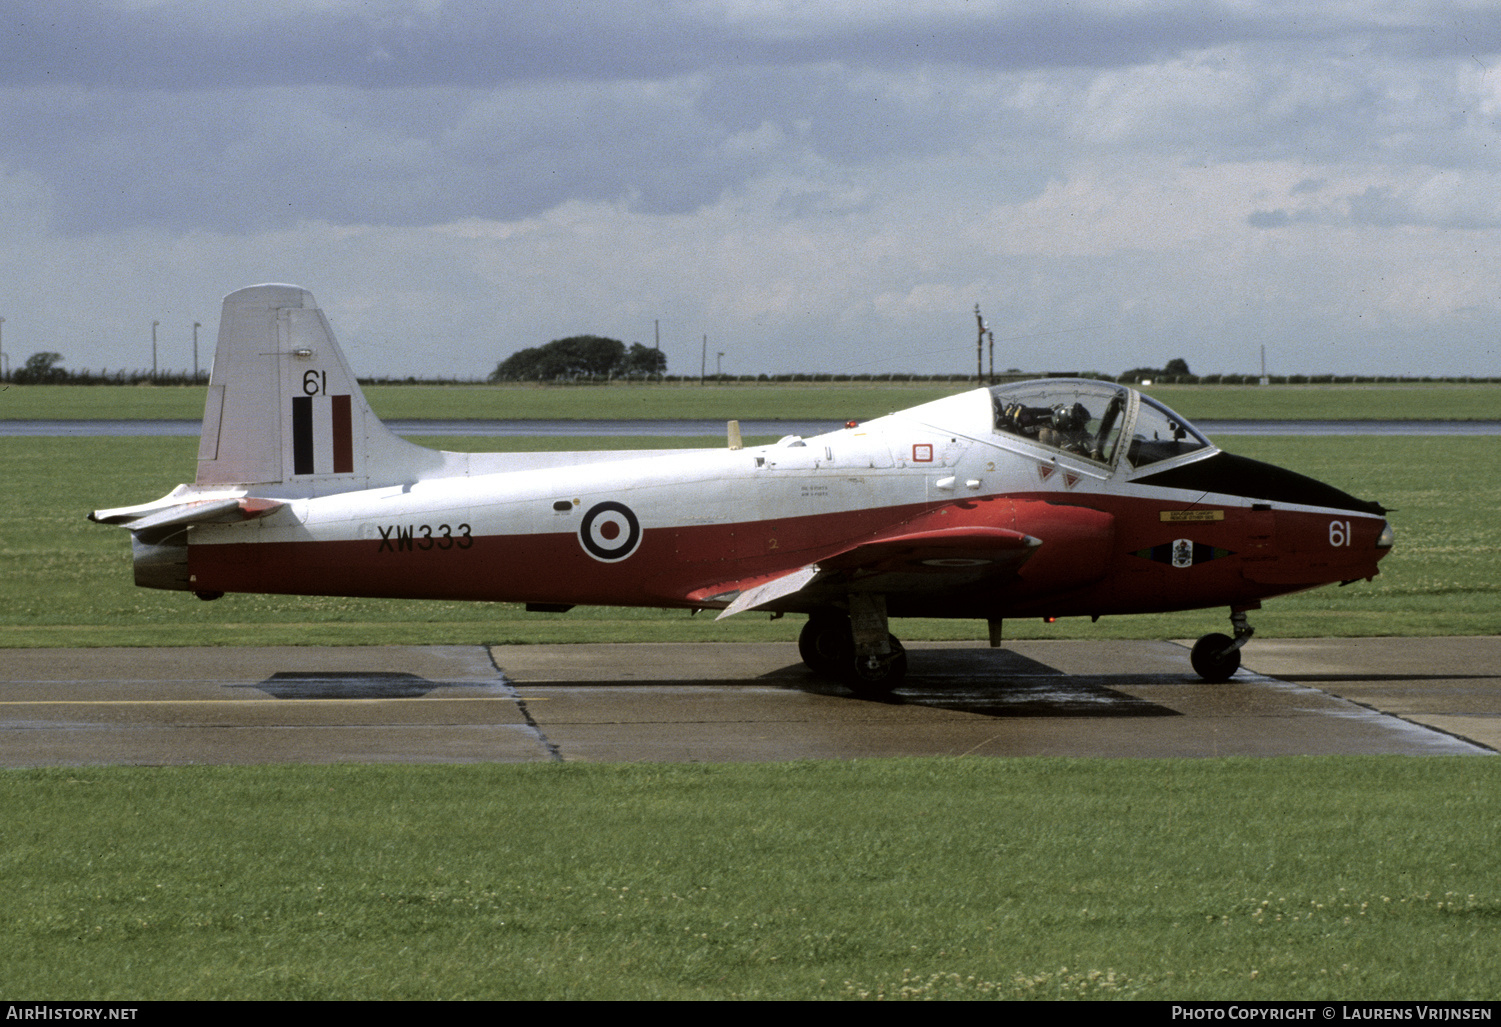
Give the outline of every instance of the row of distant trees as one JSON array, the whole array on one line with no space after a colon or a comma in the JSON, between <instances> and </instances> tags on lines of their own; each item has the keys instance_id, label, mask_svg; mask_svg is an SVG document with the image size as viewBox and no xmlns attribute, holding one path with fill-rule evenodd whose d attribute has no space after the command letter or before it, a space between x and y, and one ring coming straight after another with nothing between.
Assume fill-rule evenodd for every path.
<instances>
[{"instance_id":1,"label":"row of distant trees","mask_svg":"<svg viewBox=\"0 0 1501 1027\"><path fill-rule=\"evenodd\" d=\"M57 365L63 360L62 354L53 352L38 352L28 358L22 368L13 372L10 380L22 384L39 384L66 382L68 372Z\"/></svg>"},{"instance_id":2,"label":"row of distant trees","mask_svg":"<svg viewBox=\"0 0 1501 1027\"><path fill-rule=\"evenodd\" d=\"M659 350L634 343L628 348L620 340L594 335L579 335L556 340L539 347L525 348L502 361L489 377L489 382L528 381L642 379L664 375L667 367L666 357Z\"/></svg>"},{"instance_id":3,"label":"row of distant trees","mask_svg":"<svg viewBox=\"0 0 1501 1027\"><path fill-rule=\"evenodd\" d=\"M148 383L170 385L207 384L208 372L132 370L85 370L73 371L60 366L64 358L59 352L38 352L27 358L23 366L12 371L7 380L14 384L128 385Z\"/></svg>"},{"instance_id":4,"label":"row of distant trees","mask_svg":"<svg viewBox=\"0 0 1501 1027\"><path fill-rule=\"evenodd\" d=\"M1163 368L1140 367L1129 370L1116 377L1116 381L1125 382L1160 381L1197 380L1190 370L1186 359L1180 357L1169 360Z\"/></svg>"},{"instance_id":5,"label":"row of distant trees","mask_svg":"<svg viewBox=\"0 0 1501 1027\"><path fill-rule=\"evenodd\" d=\"M988 376L977 377L974 373L941 374L887 373L867 374L821 373L748 374L740 375L711 373L704 379L711 383L914 383L989 384L993 380ZM1153 373L1144 377L1127 374L1113 375L1096 372L996 372L993 381L997 383L1044 378L1072 377L1133 384L1148 380L1155 384L1255 385L1261 381L1260 374L1220 374L1179 376L1163 375L1153 368ZM1267 375L1268 382L1275 385L1296 384L1412 383L1427 382L1465 383L1501 383L1501 377L1450 376L1446 377L1425 376L1297 374L1293 375ZM700 376L665 375L662 380L668 383L700 382ZM380 383L418 383L415 379L382 379Z\"/></svg>"},{"instance_id":6,"label":"row of distant trees","mask_svg":"<svg viewBox=\"0 0 1501 1027\"><path fill-rule=\"evenodd\" d=\"M659 351L635 344L628 348L618 341L595 336L574 336L515 354L499 365L488 381L600 382L619 379L682 381L699 381L698 376L667 376L666 361ZM7 378L13 384L129 385L142 384L184 385L207 384L208 372L132 370L69 371L61 366L63 355L53 352L35 353ZM1087 372L1024 373L1012 368L995 379L1009 381L1042 376L1084 377L1132 384L1147 381L1159 384L1257 384L1259 374L1191 374L1186 361L1178 357L1160 368L1140 367L1115 375ZM973 374L923 374L901 373L859 374L807 372L771 375L708 375L710 381L745 383L876 382L984 383ZM1328 384L1386 381L1455 381L1498 382L1499 378L1439 378L1414 376L1322 375L1268 375L1271 384ZM361 378L365 384L416 384L437 379L400 378ZM465 384L472 380L444 379L444 383Z\"/></svg>"}]
</instances>

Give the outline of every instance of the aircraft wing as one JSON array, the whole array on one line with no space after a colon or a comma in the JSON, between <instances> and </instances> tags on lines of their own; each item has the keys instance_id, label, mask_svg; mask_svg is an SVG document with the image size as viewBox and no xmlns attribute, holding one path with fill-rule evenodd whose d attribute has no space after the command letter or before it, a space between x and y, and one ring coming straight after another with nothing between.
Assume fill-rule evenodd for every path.
<instances>
[{"instance_id":1,"label":"aircraft wing","mask_svg":"<svg viewBox=\"0 0 1501 1027\"><path fill-rule=\"evenodd\" d=\"M1013 574L1041 544L1041 540L1016 531L989 527L962 527L914 532L863 542L811 564L773 574L719 584L695 591L688 598L709 602L730 601L718 619L754 609L769 609L844 598L851 590L909 594L947 590L997 576ZM795 596L799 602L789 605L785 601Z\"/></svg>"}]
</instances>

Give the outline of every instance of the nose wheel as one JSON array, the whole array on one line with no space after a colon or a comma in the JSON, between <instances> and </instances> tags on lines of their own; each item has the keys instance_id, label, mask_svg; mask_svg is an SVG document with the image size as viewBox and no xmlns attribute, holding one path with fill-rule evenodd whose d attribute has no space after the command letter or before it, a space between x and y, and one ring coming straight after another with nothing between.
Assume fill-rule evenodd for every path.
<instances>
[{"instance_id":1,"label":"nose wheel","mask_svg":"<svg viewBox=\"0 0 1501 1027\"><path fill-rule=\"evenodd\" d=\"M1220 633L1207 634L1198 639L1190 652L1190 662L1195 672L1208 683L1222 683L1228 680L1241 666L1241 649L1255 632L1248 623L1245 610L1234 610L1230 616L1234 632L1233 638Z\"/></svg>"}]
</instances>

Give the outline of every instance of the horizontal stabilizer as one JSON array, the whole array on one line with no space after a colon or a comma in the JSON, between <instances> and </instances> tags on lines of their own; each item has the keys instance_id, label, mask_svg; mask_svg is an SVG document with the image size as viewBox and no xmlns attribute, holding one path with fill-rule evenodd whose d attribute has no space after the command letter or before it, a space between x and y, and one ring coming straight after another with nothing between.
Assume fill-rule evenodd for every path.
<instances>
[{"instance_id":1,"label":"horizontal stabilizer","mask_svg":"<svg viewBox=\"0 0 1501 1027\"><path fill-rule=\"evenodd\" d=\"M232 523L255 519L278 510L285 504L280 501L241 496L232 496L173 503L169 505L155 504L99 510L90 514L89 519L99 523L125 526L143 543L154 544L179 529L196 524Z\"/></svg>"}]
</instances>

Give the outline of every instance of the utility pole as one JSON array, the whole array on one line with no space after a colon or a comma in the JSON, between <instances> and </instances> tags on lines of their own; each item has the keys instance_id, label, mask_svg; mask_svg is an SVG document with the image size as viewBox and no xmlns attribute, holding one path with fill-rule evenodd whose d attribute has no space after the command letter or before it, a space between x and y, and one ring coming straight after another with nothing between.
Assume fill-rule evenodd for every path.
<instances>
[{"instance_id":1,"label":"utility pole","mask_svg":"<svg viewBox=\"0 0 1501 1027\"><path fill-rule=\"evenodd\" d=\"M0 317L0 381L8 380L8 370L4 356L3 345L3 325L5 321L5 317Z\"/></svg>"},{"instance_id":2,"label":"utility pole","mask_svg":"<svg viewBox=\"0 0 1501 1027\"><path fill-rule=\"evenodd\" d=\"M192 326L193 330L193 367L194 383L196 384L199 372L198 349L198 331L201 327L201 324L195 321Z\"/></svg>"},{"instance_id":3,"label":"utility pole","mask_svg":"<svg viewBox=\"0 0 1501 1027\"><path fill-rule=\"evenodd\" d=\"M152 380L154 384L157 380L158 376L158 361L157 328L160 322L156 320L152 321Z\"/></svg>"},{"instance_id":4,"label":"utility pole","mask_svg":"<svg viewBox=\"0 0 1501 1027\"><path fill-rule=\"evenodd\" d=\"M654 350L656 354L654 368L658 370L661 366L660 347L660 323L659 319L654 319ZM659 372L658 373L659 382L666 377Z\"/></svg>"},{"instance_id":5,"label":"utility pole","mask_svg":"<svg viewBox=\"0 0 1501 1027\"><path fill-rule=\"evenodd\" d=\"M703 334L703 339L701 359L701 388L706 382L706 369L707 347L707 335Z\"/></svg>"},{"instance_id":6,"label":"utility pole","mask_svg":"<svg viewBox=\"0 0 1501 1027\"><path fill-rule=\"evenodd\" d=\"M974 310L978 326L977 345L977 384L983 383L983 349L987 328L978 303L976 303Z\"/></svg>"},{"instance_id":7,"label":"utility pole","mask_svg":"<svg viewBox=\"0 0 1501 1027\"><path fill-rule=\"evenodd\" d=\"M995 384L994 357L994 335L992 330L987 330L988 347L989 357L989 373L988 384Z\"/></svg>"},{"instance_id":8,"label":"utility pole","mask_svg":"<svg viewBox=\"0 0 1501 1027\"><path fill-rule=\"evenodd\" d=\"M716 379L722 379L722 359L725 354L724 350L717 353L716 370Z\"/></svg>"}]
</instances>

